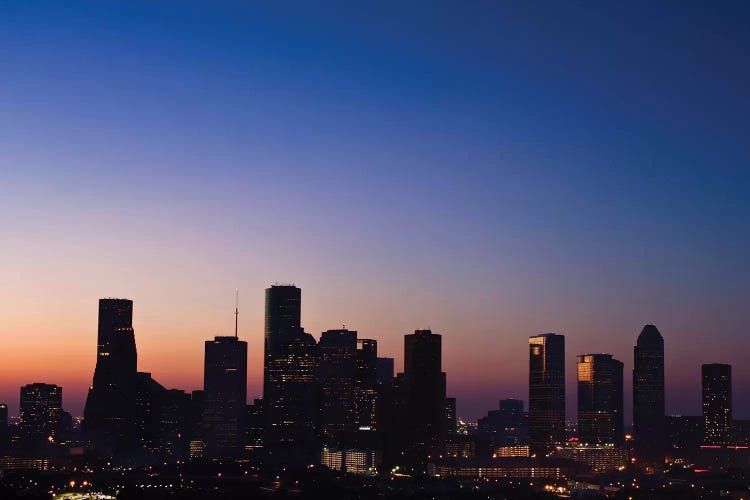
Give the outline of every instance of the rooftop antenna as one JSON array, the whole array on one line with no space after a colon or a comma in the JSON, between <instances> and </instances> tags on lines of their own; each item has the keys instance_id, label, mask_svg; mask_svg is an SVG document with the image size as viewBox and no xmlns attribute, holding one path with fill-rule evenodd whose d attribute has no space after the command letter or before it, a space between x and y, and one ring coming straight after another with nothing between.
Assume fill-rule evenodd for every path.
<instances>
[{"instance_id":1,"label":"rooftop antenna","mask_svg":"<svg viewBox=\"0 0 750 500\"><path fill-rule=\"evenodd\" d=\"M238 290L236 290L236 299L235 318L235 338L238 338Z\"/></svg>"}]
</instances>

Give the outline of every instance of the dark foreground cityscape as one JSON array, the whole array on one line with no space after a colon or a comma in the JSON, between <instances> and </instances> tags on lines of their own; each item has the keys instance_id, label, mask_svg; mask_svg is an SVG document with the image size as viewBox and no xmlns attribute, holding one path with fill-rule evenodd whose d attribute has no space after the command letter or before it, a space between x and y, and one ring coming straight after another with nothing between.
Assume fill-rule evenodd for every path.
<instances>
[{"instance_id":1,"label":"dark foreground cityscape","mask_svg":"<svg viewBox=\"0 0 750 500\"><path fill-rule=\"evenodd\" d=\"M190 393L161 386L150 373L138 372L132 300L108 298L99 300L96 367L82 420L63 410L62 386L34 382L20 388L20 412L17 420L9 420L7 405L0 405L0 498L244 498L267 497L340 498L750 498L750 421L732 419L731 366L723 364L702 365L702 416L665 416L664 339L655 325L644 325L634 346L632 433L624 412L623 363L608 354L577 354L577 422L565 421L565 336L551 332L529 338L529 380L528 409L521 400L504 399L476 423L465 423L456 416L456 398L446 395L446 376L441 367L441 335L424 329L404 336L404 371L395 374L393 358L378 357L377 340L358 338L357 332L345 329L325 330L318 341L301 327L301 290L293 285L274 285L266 290L263 398L247 403L247 343L234 334L205 341L204 388Z\"/></svg>"}]
</instances>

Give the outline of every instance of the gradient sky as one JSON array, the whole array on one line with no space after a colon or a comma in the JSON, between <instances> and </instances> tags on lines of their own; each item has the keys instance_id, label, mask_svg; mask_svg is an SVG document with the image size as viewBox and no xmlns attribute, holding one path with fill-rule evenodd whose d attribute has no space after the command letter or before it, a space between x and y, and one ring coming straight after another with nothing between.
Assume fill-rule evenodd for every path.
<instances>
[{"instance_id":1,"label":"gradient sky","mask_svg":"<svg viewBox=\"0 0 750 500\"><path fill-rule=\"evenodd\" d=\"M249 399L261 395L264 287L276 282L294 282L303 289L303 325L312 334L344 325L378 341L380 354L395 357L400 369L404 334L428 326L441 335L449 395L457 396L460 415L476 419L504 397L527 398L527 336L552 331L567 335L568 413L575 415L575 354L609 351L632 369L632 348L643 323L656 323L666 340L668 413L699 414L701 362L728 362L734 366L735 415L750 418L750 292L750 31L750 6L745 2L374 2L84 1L8 0L0 7L0 399L17 410L19 385L39 381L63 385L65 409L80 415L95 364L97 299L108 296L133 298L139 366L167 387L194 389L202 386L203 340L233 330L234 289L240 289L240 336L249 342ZM630 408L630 379L626 376L626 408Z\"/></svg>"}]
</instances>

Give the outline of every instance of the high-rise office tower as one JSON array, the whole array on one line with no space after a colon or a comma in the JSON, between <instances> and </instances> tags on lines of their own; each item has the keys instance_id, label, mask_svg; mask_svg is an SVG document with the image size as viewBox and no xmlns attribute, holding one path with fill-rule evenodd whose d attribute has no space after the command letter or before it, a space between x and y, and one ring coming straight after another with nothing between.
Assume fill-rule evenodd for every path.
<instances>
[{"instance_id":1,"label":"high-rise office tower","mask_svg":"<svg viewBox=\"0 0 750 500\"><path fill-rule=\"evenodd\" d=\"M582 443L596 445L622 445L624 441L623 416L623 363L615 359L609 354L587 354L577 356L578 394L578 429L579 439Z\"/></svg>"},{"instance_id":2,"label":"high-rise office tower","mask_svg":"<svg viewBox=\"0 0 750 500\"><path fill-rule=\"evenodd\" d=\"M372 339L357 339L356 365L355 404L355 428L359 431L374 431L378 428L377 413L377 341Z\"/></svg>"},{"instance_id":3,"label":"high-rise office tower","mask_svg":"<svg viewBox=\"0 0 750 500\"><path fill-rule=\"evenodd\" d=\"M457 430L457 416L456 397L448 397L445 401L445 409L446 427L446 431L449 436L456 434Z\"/></svg>"},{"instance_id":4,"label":"high-rise office tower","mask_svg":"<svg viewBox=\"0 0 750 500\"><path fill-rule=\"evenodd\" d=\"M237 456L242 451L244 442L244 423L247 399L247 343L238 339L237 336L219 336L205 342L204 375L204 388L205 400L203 413L205 428L206 454L214 458L225 458Z\"/></svg>"},{"instance_id":5,"label":"high-rise office tower","mask_svg":"<svg viewBox=\"0 0 750 500\"><path fill-rule=\"evenodd\" d=\"M23 440L29 444L40 444L54 441L63 417L62 402L62 388L53 384L35 383L20 387L19 432Z\"/></svg>"},{"instance_id":6,"label":"high-rise office tower","mask_svg":"<svg viewBox=\"0 0 750 500\"><path fill-rule=\"evenodd\" d=\"M384 467L398 465L397 460L401 451L398 440L397 432L399 424L396 420L397 403L395 399L394 374L394 358L377 357L376 362L376 411L377 433L381 442L383 462Z\"/></svg>"},{"instance_id":7,"label":"high-rise office tower","mask_svg":"<svg viewBox=\"0 0 750 500\"><path fill-rule=\"evenodd\" d=\"M565 339L563 335L550 333L534 336L529 338L530 369L529 374L529 444L532 453L543 457L551 449L554 444L564 441L565 435Z\"/></svg>"},{"instance_id":8,"label":"high-rise office tower","mask_svg":"<svg viewBox=\"0 0 750 500\"><path fill-rule=\"evenodd\" d=\"M664 366L664 341L658 329L653 325L645 325L642 330L634 347L633 388L633 429L636 464L648 468L657 467L664 462L665 450L665 389Z\"/></svg>"},{"instance_id":9,"label":"high-rise office tower","mask_svg":"<svg viewBox=\"0 0 750 500\"><path fill-rule=\"evenodd\" d=\"M485 454L492 454L496 448L524 445L528 444L528 423L524 408L523 400L513 399L504 399L499 401L499 409L489 411L488 415L478 420L478 432L482 449Z\"/></svg>"},{"instance_id":10,"label":"high-rise office tower","mask_svg":"<svg viewBox=\"0 0 750 500\"><path fill-rule=\"evenodd\" d=\"M6 404L0 402L0 453L4 454L8 446L9 442L8 413L8 408Z\"/></svg>"},{"instance_id":11,"label":"high-rise office tower","mask_svg":"<svg viewBox=\"0 0 750 500\"><path fill-rule=\"evenodd\" d=\"M108 299L99 300L97 359L93 382L88 394L84 415L84 429L94 433L99 447L111 451L136 447L140 441L137 435L135 410L137 375L137 356L132 321L133 301L125 299Z\"/></svg>"},{"instance_id":12,"label":"high-rise office tower","mask_svg":"<svg viewBox=\"0 0 750 500\"><path fill-rule=\"evenodd\" d=\"M263 400L257 397L252 404L247 406L245 425L245 442L244 446L246 451L251 455L251 459L258 459L262 457L264 428L263 409Z\"/></svg>"},{"instance_id":13,"label":"high-rise office tower","mask_svg":"<svg viewBox=\"0 0 750 500\"><path fill-rule=\"evenodd\" d=\"M416 330L414 334L406 334L404 340L404 372L397 377L397 420L400 433L399 442L406 465L421 469L430 458L440 456L444 451L446 436L445 401L446 397L446 375L441 369L441 336L428 330Z\"/></svg>"},{"instance_id":14,"label":"high-rise office tower","mask_svg":"<svg viewBox=\"0 0 750 500\"><path fill-rule=\"evenodd\" d=\"M294 285L274 285L266 290L264 365L264 408L265 426L264 445L268 461L276 465L303 466L313 463L318 447L316 429L319 395L317 381L317 370L318 360L316 343L313 337L305 332L300 324L301 312L301 290Z\"/></svg>"},{"instance_id":15,"label":"high-rise office tower","mask_svg":"<svg viewBox=\"0 0 750 500\"><path fill-rule=\"evenodd\" d=\"M730 444L730 435L732 420L732 401L731 366L727 364L702 364L702 394L704 425L704 445L723 446Z\"/></svg>"},{"instance_id":16,"label":"high-rise office tower","mask_svg":"<svg viewBox=\"0 0 750 500\"><path fill-rule=\"evenodd\" d=\"M355 395L357 368L357 332L344 329L323 331L318 345L319 363L319 380L321 392L320 411L320 432L325 445L342 446L345 440L352 437L355 430Z\"/></svg>"}]
</instances>

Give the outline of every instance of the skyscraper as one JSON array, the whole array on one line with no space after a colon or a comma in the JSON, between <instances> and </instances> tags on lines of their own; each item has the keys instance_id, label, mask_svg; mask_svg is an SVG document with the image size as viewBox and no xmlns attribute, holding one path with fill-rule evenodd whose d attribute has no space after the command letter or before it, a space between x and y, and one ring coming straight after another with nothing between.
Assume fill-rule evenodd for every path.
<instances>
[{"instance_id":1,"label":"skyscraper","mask_svg":"<svg viewBox=\"0 0 750 500\"><path fill-rule=\"evenodd\" d=\"M499 447L526 445L528 441L528 423L524 408L523 400L513 399L504 399L499 401L499 409L489 411L488 415L478 420L478 433L480 437L480 443L484 453L488 455L494 453L495 449Z\"/></svg>"},{"instance_id":2,"label":"skyscraper","mask_svg":"<svg viewBox=\"0 0 750 500\"><path fill-rule=\"evenodd\" d=\"M377 341L372 339L357 339L355 398L356 427L358 431L364 430L373 431L377 429L379 425L377 418L377 359Z\"/></svg>"},{"instance_id":3,"label":"skyscraper","mask_svg":"<svg viewBox=\"0 0 750 500\"><path fill-rule=\"evenodd\" d=\"M325 445L342 446L345 439L353 436L355 430L356 418L355 396L357 365L357 332L344 329L326 331L322 333L318 346L319 362L319 380L321 391L320 414L320 431Z\"/></svg>"},{"instance_id":4,"label":"skyscraper","mask_svg":"<svg viewBox=\"0 0 750 500\"><path fill-rule=\"evenodd\" d=\"M615 359L609 354L587 354L577 356L578 394L578 429L579 439L582 443L596 445L622 445L624 441L623 416L623 363Z\"/></svg>"},{"instance_id":5,"label":"skyscraper","mask_svg":"<svg viewBox=\"0 0 750 500\"><path fill-rule=\"evenodd\" d=\"M445 401L445 409L446 427L446 431L449 436L456 434L457 430L457 402L455 397L448 397Z\"/></svg>"},{"instance_id":6,"label":"skyscraper","mask_svg":"<svg viewBox=\"0 0 750 500\"><path fill-rule=\"evenodd\" d=\"M234 336L218 336L211 340L205 341L204 372L204 387L205 399L203 416L205 427L206 453L209 457L222 458L237 456L243 448L244 438L244 420L246 412L247 386L247 343Z\"/></svg>"},{"instance_id":7,"label":"skyscraper","mask_svg":"<svg viewBox=\"0 0 750 500\"><path fill-rule=\"evenodd\" d=\"M543 456L551 449L554 444L562 442L565 437L565 339L563 335L549 333L535 336L529 338L530 369L529 374L529 444L532 453Z\"/></svg>"},{"instance_id":8,"label":"skyscraper","mask_svg":"<svg viewBox=\"0 0 750 500\"><path fill-rule=\"evenodd\" d=\"M702 394L704 425L704 444L712 446L725 446L730 444L730 433L732 421L732 401L731 366L727 364L702 364Z\"/></svg>"},{"instance_id":9,"label":"skyscraper","mask_svg":"<svg viewBox=\"0 0 750 500\"><path fill-rule=\"evenodd\" d=\"M4 454L7 448L9 443L8 414L8 408L6 404L0 402L0 453Z\"/></svg>"},{"instance_id":10,"label":"skyscraper","mask_svg":"<svg viewBox=\"0 0 750 500\"><path fill-rule=\"evenodd\" d=\"M406 465L421 469L429 458L440 456L444 451L446 436L445 402L446 398L446 375L441 369L441 336L428 330L416 330L414 334L406 334L404 340L404 372L398 376L396 390L398 427L400 432L399 444Z\"/></svg>"},{"instance_id":11,"label":"skyscraper","mask_svg":"<svg viewBox=\"0 0 750 500\"><path fill-rule=\"evenodd\" d=\"M50 441L54 441L63 417L62 402L62 388L54 384L34 383L21 387L20 392L19 427L19 432L23 440L30 444L41 444Z\"/></svg>"},{"instance_id":12,"label":"skyscraper","mask_svg":"<svg viewBox=\"0 0 750 500\"><path fill-rule=\"evenodd\" d=\"M97 338L97 359L93 382L88 394L84 415L84 429L95 434L98 446L110 452L134 447L140 442L137 437L135 409L137 376L137 356L132 322L133 304L132 300L106 298L99 301L98 333Z\"/></svg>"},{"instance_id":13,"label":"skyscraper","mask_svg":"<svg viewBox=\"0 0 750 500\"><path fill-rule=\"evenodd\" d=\"M664 462L665 444L665 390L664 367L664 341L658 329L653 325L644 325L634 348L633 388L633 427L636 464L641 465L645 468L657 467Z\"/></svg>"},{"instance_id":14,"label":"skyscraper","mask_svg":"<svg viewBox=\"0 0 750 500\"><path fill-rule=\"evenodd\" d=\"M264 445L269 462L276 465L303 466L312 463L318 448L316 434L319 394L317 383L318 356L314 338L305 332L300 324L301 314L301 290L294 285L274 285L266 290L264 365L264 408L265 426Z\"/></svg>"}]
</instances>

